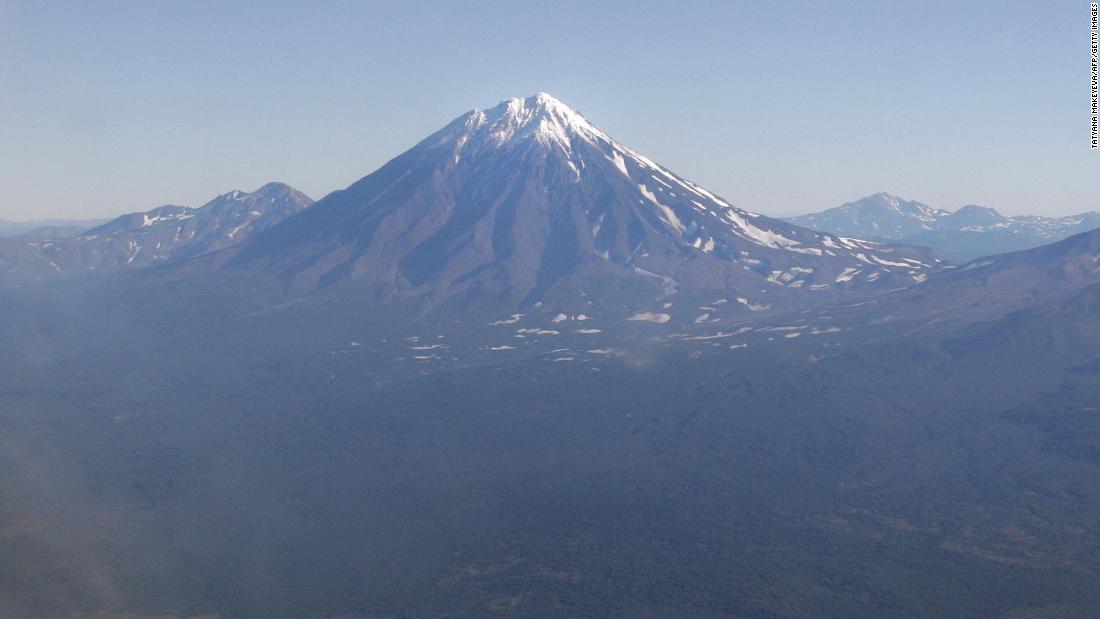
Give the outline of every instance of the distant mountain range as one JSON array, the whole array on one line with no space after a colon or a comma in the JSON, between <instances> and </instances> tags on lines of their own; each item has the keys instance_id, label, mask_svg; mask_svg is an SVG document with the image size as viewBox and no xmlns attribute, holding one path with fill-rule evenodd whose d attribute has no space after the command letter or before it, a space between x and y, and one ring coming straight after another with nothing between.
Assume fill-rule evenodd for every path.
<instances>
[{"instance_id":1,"label":"distant mountain range","mask_svg":"<svg viewBox=\"0 0 1100 619\"><path fill-rule=\"evenodd\" d=\"M1092 211L1063 217L1019 216L1007 217L988 207L967 205L954 212L934 208L885 193L878 193L822 212L787 218L790 223L834 234L887 242L904 243L930 247L948 259L961 262L982 256L1026 249L1057 241L1072 235L1100 227L1100 212Z\"/></svg>"},{"instance_id":2,"label":"distant mountain range","mask_svg":"<svg viewBox=\"0 0 1100 619\"><path fill-rule=\"evenodd\" d=\"M18 281L71 273L174 264L201 256L226 268L268 274L301 296L336 286L355 286L378 302L412 303L420 311L453 311L473 304L508 312L543 303L591 313L595 303L615 312L660 321L672 319L660 299L676 293L704 300L729 296L732 310L749 313L806 307L915 284L943 265L932 252L919 248L866 241L814 231L743 210L620 143L551 95L541 93L466 113L363 179L315 204L286 185L270 184L251 194L231 192L196 210L173 205L120 217L71 239L0 243L0 271Z\"/></svg>"},{"instance_id":3,"label":"distant mountain range","mask_svg":"<svg viewBox=\"0 0 1100 619\"><path fill-rule=\"evenodd\" d=\"M61 275L129 269L166 264L172 261L202 255L242 243L258 231L265 229L310 206L313 201L306 195L285 184L270 183L253 192L232 191L217 197L200 208L166 205L145 212L128 214L73 235L65 233L49 235L39 228L40 233L0 239L0 280L21 283Z\"/></svg>"},{"instance_id":4,"label":"distant mountain range","mask_svg":"<svg viewBox=\"0 0 1100 619\"><path fill-rule=\"evenodd\" d=\"M489 361L507 351L528 354L583 346L611 350L632 337L665 337L698 351L739 344L770 349L806 333L821 342L850 343L906 321L934 320L962 324L1091 283L1097 274L1079 240L1051 246L1056 258L1042 251L987 258L958 266L940 261L931 251L902 243L860 240L850 226L837 233L818 232L741 209L618 142L557 99L542 93L464 114L364 178L236 242L186 247L158 273L172 282L186 278L208 298L230 298L241 315L279 322L291 319L303 333L344 333L352 341L374 332L388 341L375 352L417 367ZM976 206L953 214L881 194L828 213L856 218L878 234L914 238L948 222L971 231L996 226L1001 220ZM172 222L182 214L169 208L91 230L87 236L129 234L151 220ZM1075 277L1056 277L1052 261L1065 265ZM445 341L422 342L424 324ZM989 274L1001 264L1013 264L1012 275Z\"/></svg>"}]
</instances>

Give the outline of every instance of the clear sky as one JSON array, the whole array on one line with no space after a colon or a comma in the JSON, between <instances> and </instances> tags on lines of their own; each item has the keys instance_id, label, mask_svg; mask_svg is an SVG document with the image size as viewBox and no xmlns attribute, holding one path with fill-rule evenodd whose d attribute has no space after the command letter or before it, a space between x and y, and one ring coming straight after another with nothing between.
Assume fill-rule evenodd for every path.
<instances>
[{"instance_id":1,"label":"clear sky","mask_svg":"<svg viewBox=\"0 0 1100 619\"><path fill-rule=\"evenodd\" d=\"M646 2L274 2L0 2L0 218L99 217L172 203L196 206L230 189L252 190L272 179L287 182L317 198L352 183L466 110L545 90L577 109L613 137L745 208L779 216L820 210L882 190L950 210L974 202L1012 213L1062 214L1100 208L1100 151L1089 150L1089 2Z\"/></svg>"}]
</instances>

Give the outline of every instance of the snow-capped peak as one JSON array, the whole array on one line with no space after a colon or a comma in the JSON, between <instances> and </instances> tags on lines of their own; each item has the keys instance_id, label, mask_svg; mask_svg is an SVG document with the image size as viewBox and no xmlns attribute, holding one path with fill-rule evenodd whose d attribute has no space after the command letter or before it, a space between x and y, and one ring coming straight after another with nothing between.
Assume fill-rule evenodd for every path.
<instances>
[{"instance_id":1,"label":"snow-capped peak","mask_svg":"<svg viewBox=\"0 0 1100 619\"><path fill-rule=\"evenodd\" d=\"M573 140L580 138L593 144L599 141L612 142L609 137L580 114L548 93L539 92L529 97L509 99L488 110L474 110L467 117L465 124L466 130L485 135L492 145L500 146L532 138L543 144L559 146L568 153L572 149Z\"/></svg>"},{"instance_id":2,"label":"snow-capped peak","mask_svg":"<svg viewBox=\"0 0 1100 619\"><path fill-rule=\"evenodd\" d=\"M741 209L613 139L572 108L543 91L528 97L505 100L490 109L470 111L427 140L422 149L447 153L443 159L430 158L440 174L452 174L455 167L465 163L464 173L475 174L486 168L485 161L502 162L510 169L544 160L565 184L592 182L616 187L618 206L630 211L618 214L613 219L655 222L671 238L704 254L714 253L730 260L740 260L739 245L745 242L789 255L835 255L839 252L865 254L869 249L843 240L792 228L787 224ZM607 261L611 247L598 237L603 225L598 211L607 205L591 205L584 211L599 255ZM626 260L633 260L640 244L621 252ZM533 152L546 158L528 157Z\"/></svg>"},{"instance_id":3,"label":"snow-capped peak","mask_svg":"<svg viewBox=\"0 0 1100 619\"><path fill-rule=\"evenodd\" d=\"M566 163L579 181L583 172L609 166L624 177L637 190L639 201L652 205L659 210L659 215L678 236L700 235L702 229L697 216L705 211L721 220L712 227L730 229L737 235L754 243L794 251L804 251L798 242L754 224L759 215L738 208L698 185L682 178L637 152L614 140L572 108L544 91L531 96L506 100L487 110L473 110L448 127L437 143L452 148L453 164L482 150L496 150L537 143L549 149L558 149L566 158ZM694 239L699 248L710 248L715 242L712 237Z\"/></svg>"}]
</instances>

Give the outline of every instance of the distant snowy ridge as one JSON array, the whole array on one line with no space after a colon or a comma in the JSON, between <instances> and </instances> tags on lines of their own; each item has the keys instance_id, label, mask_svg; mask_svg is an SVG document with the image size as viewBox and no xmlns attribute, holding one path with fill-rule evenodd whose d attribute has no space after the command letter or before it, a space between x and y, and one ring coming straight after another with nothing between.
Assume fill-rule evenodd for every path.
<instances>
[{"instance_id":1,"label":"distant snowy ridge","mask_svg":"<svg viewBox=\"0 0 1100 619\"><path fill-rule=\"evenodd\" d=\"M147 211L123 215L69 238L37 240L0 239L0 274L8 281L31 281L60 275L142 268L206 254L240 245L253 234L276 224L310 206L313 201L306 195L283 183L269 183L253 192L233 191L220 195L199 208L167 204Z\"/></svg>"},{"instance_id":2,"label":"distant snowy ridge","mask_svg":"<svg viewBox=\"0 0 1100 619\"><path fill-rule=\"evenodd\" d=\"M918 202L906 200L887 193L878 193L825 211L785 219L792 223L820 231L885 241L929 246L952 260L965 261L979 256L1032 248L1100 227L1100 212L1094 211L1062 217L1046 217L1030 215L1004 216L992 208L975 205L967 205L954 212L933 208Z\"/></svg>"}]
</instances>

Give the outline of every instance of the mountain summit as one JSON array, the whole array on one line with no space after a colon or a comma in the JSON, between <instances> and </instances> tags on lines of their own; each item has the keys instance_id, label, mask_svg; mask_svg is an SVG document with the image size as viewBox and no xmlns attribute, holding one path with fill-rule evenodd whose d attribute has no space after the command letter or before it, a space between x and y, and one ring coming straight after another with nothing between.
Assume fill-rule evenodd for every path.
<instances>
[{"instance_id":1,"label":"mountain summit","mask_svg":"<svg viewBox=\"0 0 1100 619\"><path fill-rule=\"evenodd\" d=\"M543 301L550 292L572 298L608 297L608 290L633 290L644 300L678 291L744 299L744 307L789 307L822 302L838 293L861 289L894 288L920 281L937 263L929 252L855 240L812 231L741 209L618 142L564 103L543 92L467 113L343 191L334 192L308 210L262 234L242 252L238 263L291 276L293 290L304 291L350 280L369 287L375 298L417 297L433 305L502 298L520 306Z\"/></svg>"},{"instance_id":2,"label":"mountain summit","mask_svg":"<svg viewBox=\"0 0 1100 619\"><path fill-rule=\"evenodd\" d=\"M939 219L949 215L947 211L933 208L919 202L907 200L883 191L821 212L786 219L791 223L817 230L875 240L901 240L934 229Z\"/></svg>"},{"instance_id":3,"label":"mountain summit","mask_svg":"<svg viewBox=\"0 0 1100 619\"><path fill-rule=\"evenodd\" d=\"M573 139L579 138L591 143L601 140L611 142L610 138L579 114L557 99L543 91L529 97L508 100L489 110L476 110L465 116L463 126L473 135L481 138L472 143L497 147L534 140L544 145L557 147L567 154L571 152Z\"/></svg>"}]
</instances>

